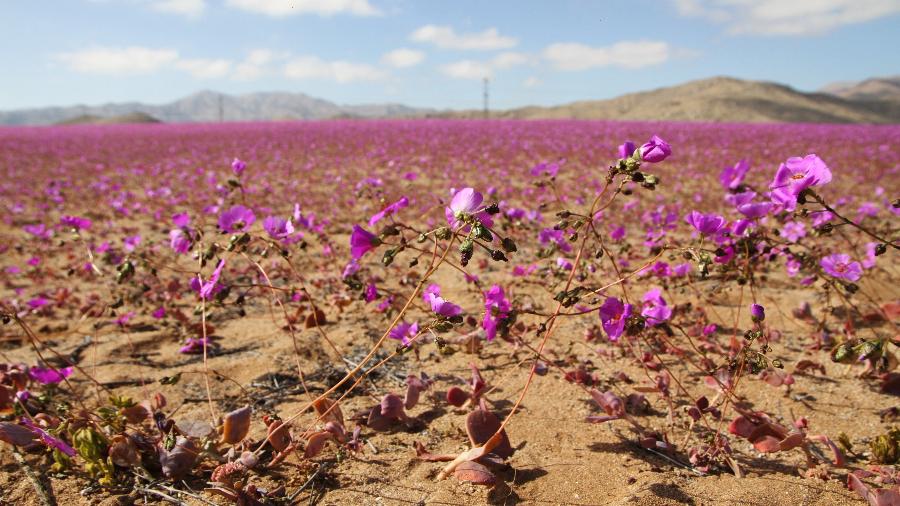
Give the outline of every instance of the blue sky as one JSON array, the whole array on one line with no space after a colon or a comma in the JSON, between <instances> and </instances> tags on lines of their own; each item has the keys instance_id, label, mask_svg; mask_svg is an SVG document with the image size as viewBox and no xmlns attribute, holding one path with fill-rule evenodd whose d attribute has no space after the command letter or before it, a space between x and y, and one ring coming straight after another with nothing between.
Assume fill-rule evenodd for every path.
<instances>
[{"instance_id":1,"label":"blue sky","mask_svg":"<svg viewBox=\"0 0 900 506\"><path fill-rule=\"evenodd\" d=\"M900 0L730 0L558 1L292 0L76 0L34 1L0 0L0 14L6 42L0 56L4 77L0 81L0 109L129 101L164 103L205 88L235 94L259 91L296 91L344 104L391 102L438 108L480 108L482 77L490 76L493 108L604 98L716 75L782 82L803 90L815 90L830 82L900 74L900 61L893 48L900 47Z\"/></svg>"}]
</instances>

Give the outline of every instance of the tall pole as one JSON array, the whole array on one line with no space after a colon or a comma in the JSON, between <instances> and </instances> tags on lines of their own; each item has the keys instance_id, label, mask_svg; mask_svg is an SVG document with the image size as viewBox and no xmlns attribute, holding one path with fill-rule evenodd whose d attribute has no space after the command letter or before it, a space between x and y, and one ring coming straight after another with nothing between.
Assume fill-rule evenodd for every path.
<instances>
[{"instance_id":1,"label":"tall pole","mask_svg":"<svg viewBox=\"0 0 900 506\"><path fill-rule=\"evenodd\" d=\"M489 79L486 77L484 77L483 82L483 115L484 119L489 119Z\"/></svg>"}]
</instances>

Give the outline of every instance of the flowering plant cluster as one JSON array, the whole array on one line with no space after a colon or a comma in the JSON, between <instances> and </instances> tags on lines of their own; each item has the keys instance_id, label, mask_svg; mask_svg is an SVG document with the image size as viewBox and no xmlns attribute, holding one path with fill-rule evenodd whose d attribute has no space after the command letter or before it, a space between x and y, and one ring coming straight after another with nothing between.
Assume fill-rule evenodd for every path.
<instances>
[{"instance_id":1,"label":"flowering plant cluster","mask_svg":"<svg viewBox=\"0 0 900 506\"><path fill-rule=\"evenodd\" d=\"M822 139L854 139L863 127L629 124L590 122L334 122L323 123L23 129L0 132L4 221L0 404L0 439L28 469L43 466L109 491L130 487L147 498L225 500L239 504L276 504L340 493L337 477L350 468L372 470L375 455L406 445L405 457L434 475L489 487L517 486L506 470L543 454L527 442L577 421L585 438L607 438L599 423L633 444L636 455L705 474L743 475L759 466L758 453L790 463L802 453L804 479L840 480L871 504L890 504L900 480L880 467L900 461L898 430L877 425L900 415L884 408L900 390L897 362L897 226L895 127L865 129L867 170ZM855 433L810 407L825 380L835 382L848 409L866 410L879 420ZM205 481L202 494L186 486L192 479ZM781 139L761 149L758 138Z\"/></svg>"}]
</instances>

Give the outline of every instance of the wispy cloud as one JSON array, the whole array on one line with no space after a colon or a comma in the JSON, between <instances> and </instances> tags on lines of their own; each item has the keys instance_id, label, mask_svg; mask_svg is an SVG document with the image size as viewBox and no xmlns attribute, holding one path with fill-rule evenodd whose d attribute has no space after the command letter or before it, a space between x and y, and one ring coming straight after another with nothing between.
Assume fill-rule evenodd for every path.
<instances>
[{"instance_id":1,"label":"wispy cloud","mask_svg":"<svg viewBox=\"0 0 900 506\"><path fill-rule=\"evenodd\" d=\"M419 28L410 35L410 40L423 43L431 43L438 47L445 49L472 50L491 50L508 49L517 46L518 42L516 38L501 35L496 28L489 28L481 32L467 33L456 33L452 27L432 25L428 24Z\"/></svg>"},{"instance_id":2,"label":"wispy cloud","mask_svg":"<svg viewBox=\"0 0 900 506\"><path fill-rule=\"evenodd\" d=\"M150 3L150 7L155 10L162 12L177 14L189 17L197 17L203 14L206 8L206 0L157 0Z\"/></svg>"},{"instance_id":3,"label":"wispy cloud","mask_svg":"<svg viewBox=\"0 0 900 506\"><path fill-rule=\"evenodd\" d=\"M503 52L488 61L463 60L443 65L439 67L440 72L449 77L459 79L479 79L493 77L497 70L506 69L532 62L533 58L526 54L515 52Z\"/></svg>"},{"instance_id":4,"label":"wispy cloud","mask_svg":"<svg viewBox=\"0 0 900 506\"><path fill-rule=\"evenodd\" d=\"M896 0L673 0L679 13L684 16L700 17L725 26L728 33L776 36L804 36L824 34L844 26L866 22L900 13L900 1Z\"/></svg>"},{"instance_id":5,"label":"wispy cloud","mask_svg":"<svg viewBox=\"0 0 900 506\"><path fill-rule=\"evenodd\" d=\"M283 70L285 77L298 80L315 79L333 81L339 83L348 83L358 81L377 81L387 78L387 73L369 64L343 61L325 61L316 56L308 56L295 57L284 65Z\"/></svg>"},{"instance_id":6,"label":"wispy cloud","mask_svg":"<svg viewBox=\"0 0 900 506\"><path fill-rule=\"evenodd\" d=\"M114 75L115 76L149 74L157 71L176 62L179 57L178 51L171 49L157 49L135 46L118 48L104 47L96 47L70 52L65 52L55 55L55 59L63 63L70 69L76 72L90 74Z\"/></svg>"},{"instance_id":7,"label":"wispy cloud","mask_svg":"<svg viewBox=\"0 0 900 506\"><path fill-rule=\"evenodd\" d=\"M311 14L323 16L330 16L340 14L346 14L360 16L376 16L381 15L380 11L370 4L368 0L227 0L226 4L231 7L249 12L267 15L273 17L285 17L294 15Z\"/></svg>"},{"instance_id":8,"label":"wispy cloud","mask_svg":"<svg viewBox=\"0 0 900 506\"><path fill-rule=\"evenodd\" d=\"M381 60L384 64L399 68L411 67L419 64L424 61L426 55L422 51L406 48L399 48L388 52L383 55Z\"/></svg>"},{"instance_id":9,"label":"wispy cloud","mask_svg":"<svg viewBox=\"0 0 900 506\"><path fill-rule=\"evenodd\" d=\"M552 66L560 70L571 71L585 70L590 68L611 66L632 69L661 64L671 57L672 49L666 42L642 40L640 41L622 41L609 46L597 47L588 46L580 43L555 43L548 46L543 50L542 55Z\"/></svg>"},{"instance_id":10,"label":"wispy cloud","mask_svg":"<svg viewBox=\"0 0 900 506\"><path fill-rule=\"evenodd\" d=\"M175 62L175 67L188 73L194 77L200 79L210 79L221 78L229 75L232 68L232 62L225 59L181 59Z\"/></svg>"}]
</instances>

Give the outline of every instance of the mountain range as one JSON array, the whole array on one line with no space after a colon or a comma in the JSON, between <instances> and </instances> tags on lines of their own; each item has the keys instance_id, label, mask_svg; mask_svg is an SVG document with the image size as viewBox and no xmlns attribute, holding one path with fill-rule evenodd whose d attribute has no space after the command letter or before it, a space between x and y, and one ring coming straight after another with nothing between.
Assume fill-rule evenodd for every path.
<instances>
[{"instance_id":1,"label":"mountain range","mask_svg":"<svg viewBox=\"0 0 900 506\"><path fill-rule=\"evenodd\" d=\"M716 77L653 90L623 95L612 99L581 101L550 107L531 106L491 112L491 117L523 119L610 119L633 120L858 123L900 123L900 76L830 84L817 92L803 92L778 83L744 80L727 77ZM204 122L227 121L304 120L347 118L411 118L416 117L481 118L482 110L455 111L417 108L396 104L342 105L300 93L280 92L255 93L235 96L211 91L202 91L167 104L151 105L134 102L91 106L51 107L0 112L0 125L39 125L85 123Z\"/></svg>"}]
</instances>

